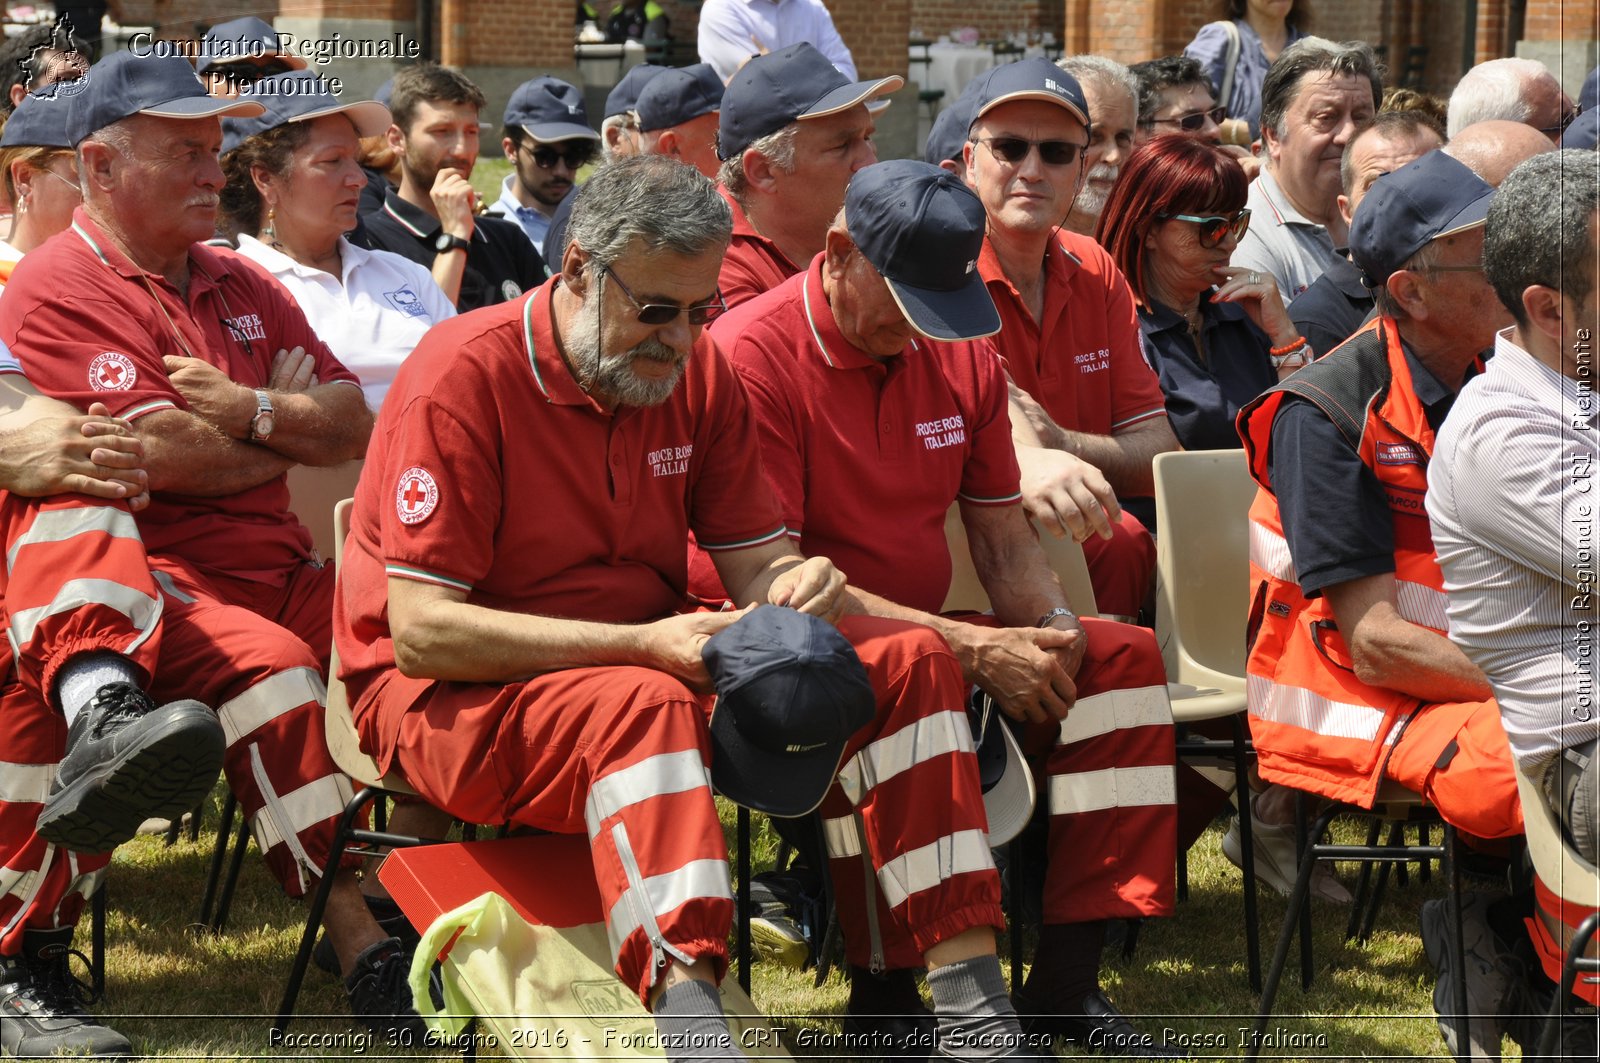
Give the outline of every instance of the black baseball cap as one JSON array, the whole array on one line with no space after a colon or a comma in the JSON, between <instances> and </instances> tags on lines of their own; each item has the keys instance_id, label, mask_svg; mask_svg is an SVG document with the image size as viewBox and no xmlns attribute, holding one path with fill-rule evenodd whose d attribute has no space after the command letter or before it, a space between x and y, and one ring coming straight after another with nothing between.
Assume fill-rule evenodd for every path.
<instances>
[{"instance_id":1,"label":"black baseball cap","mask_svg":"<svg viewBox=\"0 0 1600 1063\"><path fill-rule=\"evenodd\" d=\"M24 147L73 148L67 132L68 107L56 99L36 97L30 94L24 96L5 123L3 134L0 138L0 148Z\"/></svg>"},{"instance_id":2,"label":"black baseball cap","mask_svg":"<svg viewBox=\"0 0 1600 1063\"><path fill-rule=\"evenodd\" d=\"M1352 260L1363 272L1363 283L1369 288L1378 288L1420 249L1433 240L1483 225L1495 190L1461 162L1435 149L1393 172L1379 177L1358 205L1350 227L1349 248Z\"/></svg>"},{"instance_id":3,"label":"black baseball cap","mask_svg":"<svg viewBox=\"0 0 1600 1063\"><path fill-rule=\"evenodd\" d=\"M204 35L200 43L195 69L201 73L213 66L271 58L297 70L304 69L308 66L306 59L280 49L278 35L271 25L258 17L243 17L216 25Z\"/></svg>"},{"instance_id":4,"label":"black baseball cap","mask_svg":"<svg viewBox=\"0 0 1600 1063\"><path fill-rule=\"evenodd\" d=\"M1002 323L977 267L985 232L985 210L980 200L961 180L946 170L919 160L886 161L863 168L853 176L845 198L845 214L852 241L888 284L892 296L916 331L931 339L945 341L974 339L998 333Z\"/></svg>"},{"instance_id":5,"label":"black baseball cap","mask_svg":"<svg viewBox=\"0 0 1600 1063\"><path fill-rule=\"evenodd\" d=\"M709 639L701 652L718 697L710 722L712 785L735 803L772 815L797 818L817 808L836 777L848 739L874 719L876 699L865 669L848 640L829 622L790 608L762 604Z\"/></svg>"},{"instance_id":6,"label":"black baseball cap","mask_svg":"<svg viewBox=\"0 0 1600 1063\"><path fill-rule=\"evenodd\" d=\"M1022 100L1040 100L1061 106L1076 117L1087 127L1090 123L1088 106L1078 80L1047 59L1041 57L1021 60L1001 65L980 76L972 121L974 122L993 109L1006 103Z\"/></svg>"},{"instance_id":7,"label":"black baseball cap","mask_svg":"<svg viewBox=\"0 0 1600 1063\"><path fill-rule=\"evenodd\" d=\"M657 76L672 68L645 63L641 63L629 69L612 89L606 98L603 118L607 119L636 109L637 102L644 87Z\"/></svg>"},{"instance_id":8,"label":"black baseball cap","mask_svg":"<svg viewBox=\"0 0 1600 1063\"><path fill-rule=\"evenodd\" d=\"M721 80L709 64L701 63L682 68L668 69L649 81L639 93L636 106L640 130L645 132L673 127L719 110L725 89Z\"/></svg>"},{"instance_id":9,"label":"black baseball cap","mask_svg":"<svg viewBox=\"0 0 1600 1063\"><path fill-rule=\"evenodd\" d=\"M504 115L504 126L519 127L535 140L546 143L581 138L599 140L599 134L589 125L582 91L572 84L550 76L542 76L523 83L512 94Z\"/></svg>"},{"instance_id":10,"label":"black baseball cap","mask_svg":"<svg viewBox=\"0 0 1600 1063\"><path fill-rule=\"evenodd\" d=\"M925 146L924 157L926 162L936 165L944 161L961 159L971 126L975 120L979 93L982 87L983 77L971 80L954 102L940 110L934 121Z\"/></svg>"},{"instance_id":11,"label":"black baseball cap","mask_svg":"<svg viewBox=\"0 0 1600 1063\"><path fill-rule=\"evenodd\" d=\"M252 99L212 97L188 60L176 55L141 55L128 51L114 53L94 65L85 76L83 90L73 97L66 120L67 135L74 146L96 131L134 114L183 119L197 119L224 116L248 117L262 114L266 108ZM58 105L67 106L66 99L59 99Z\"/></svg>"},{"instance_id":12,"label":"black baseball cap","mask_svg":"<svg viewBox=\"0 0 1600 1063\"><path fill-rule=\"evenodd\" d=\"M375 101L340 102L321 77L310 70L298 70L261 79L249 87L242 95L263 104L265 111L258 116L242 118L224 118L222 151L226 153L249 137L291 122L313 120L327 115L343 113L349 117L361 137L377 136L385 132L392 121L388 107Z\"/></svg>"},{"instance_id":13,"label":"black baseball cap","mask_svg":"<svg viewBox=\"0 0 1600 1063\"><path fill-rule=\"evenodd\" d=\"M802 42L749 60L729 81L722 102L718 144L718 157L725 160L741 153L756 141L795 121L832 115L904 86L904 79L896 75L874 80L851 82L811 44Z\"/></svg>"}]
</instances>

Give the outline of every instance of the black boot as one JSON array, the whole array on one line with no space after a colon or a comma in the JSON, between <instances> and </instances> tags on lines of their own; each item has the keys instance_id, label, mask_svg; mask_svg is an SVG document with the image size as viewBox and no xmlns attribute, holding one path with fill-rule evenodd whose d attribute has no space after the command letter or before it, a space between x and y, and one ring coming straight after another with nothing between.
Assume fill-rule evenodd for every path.
<instances>
[{"instance_id":1,"label":"black boot","mask_svg":"<svg viewBox=\"0 0 1600 1063\"><path fill-rule=\"evenodd\" d=\"M106 853L133 837L146 818L179 818L210 791L223 764L225 734L213 711L195 701L178 701L157 708L144 692L128 683L106 684L74 720L68 732L66 752L38 820L38 833L48 841L82 853Z\"/></svg>"},{"instance_id":2,"label":"black boot","mask_svg":"<svg viewBox=\"0 0 1600 1063\"><path fill-rule=\"evenodd\" d=\"M917 985L915 972L908 970L890 970L877 975L865 968L850 965L851 992L842 1026L844 1038L840 1057L867 1060L926 1060L933 1056L936 1043L936 1019L923 1003Z\"/></svg>"},{"instance_id":3,"label":"black boot","mask_svg":"<svg viewBox=\"0 0 1600 1063\"><path fill-rule=\"evenodd\" d=\"M35 1057L61 1055L130 1059L134 1054L130 1042L120 1033L96 1023L83 1007L94 1002L93 993L69 972L69 957L81 954L70 951L71 928L50 931L26 930L23 934L23 953L17 956L0 956L0 1057Z\"/></svg>"}]
</instances>

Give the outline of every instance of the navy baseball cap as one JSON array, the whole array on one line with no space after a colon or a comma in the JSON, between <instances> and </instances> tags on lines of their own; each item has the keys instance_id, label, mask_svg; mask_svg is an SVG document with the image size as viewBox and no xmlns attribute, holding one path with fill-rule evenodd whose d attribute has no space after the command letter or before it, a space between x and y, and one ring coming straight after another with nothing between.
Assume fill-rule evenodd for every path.
<instances>
[{"instance_id":1,"label":"navy baseball cap","mask_svg":"<svg viewBox=\"0 0 1600 1063\"><path fill-rule=\"evenodd\" d=\"M1564 149L1581 149L1594 150L1600 142L1600 110L1584 110L1563 133L1560 146Z\"/></svg>"},{"instance_id":2,"label":"navy baseball cap","mask_svg":"<svg viewBox=\"0 0 1600 1063\"><path fill-rule=\"evenodd\" d=\"M948 160L960 160L963 156L963 148L976 115L978 96L983 80L981 76L970 81L953 103L940 110L934 121L925 146L924 157L926 162L935 165Z\"/></svg>"},{"instance_id":3,"label":"navy baseball cap","mask_svg":"<svg viewBox=\"0 0 1600 1063\"><path fill-rule=\"evenodd\" d=\"M388 108L392 97L394 78L391 76L374 91L373 100Z\"/></svg>"},{"instance_id":4,"label":"navy baseball cap","mask_svg":"<svg viewBox=\"0 0 1600 1063\"><path fill-rule=\"evenodd\" d=\"M1002 323L977 267L985 232L985 210L979 198L959 179L948 171L921 161L900 159L874 164L854 174L845 199L845 214L852 241L885 280L899 307L917 332L931 339L945 341L974 339L998 333Z\"/></svg>"},{"instance_id":5,"label":"navy baseball cap","mask_svg":"<svg viewBox=\"0 0 1600 1063\"><path fill-rule=\"evenodd\" d=\"M5 124L3 133L0 137L0 148L25 147L70 148L74 146L68 136L66 122L69 110L67 106L59 105L55 99L24 95Z\"/></svg>"},{"instance_id":6,"label":"navy baseball cap","mask_svg":"<svg viewBox=\"0 0 1600 1063\"><path fill-rule=\"evenodd\" d=\"M1088 106L1078 81L1050 60L1041 57L1021 60L1001 65L980 76L972 122L976 121L991 110L1006 103L1022 100L1040 100L1061 106L1076 117L1087 127L1090 123Z\"/></svg>"},{"instance_id":7,"label":"navy baseball cap","mask_svg":"<svg viewBox=\"0 0 1600 1063\"><path fill-rule=\"evenodd\" d=\"M84 88L74 97L65 122L69 139L74 146L96 131L135 113L183 120L225 116L247 117L262 114L266 108L252 99L212 97L188 60L176 55L141 55L128 51L114 53L93 66L86 76Z\"/></svg>"},{"instance_id":8,"label":"navy baseball cap","mask_svg":"<svg viewBox=\"0 0 1600 1063\"><path fill-rule=\"evenodd\" d=\"M242 17L215 26L204 35L200 43L195 69L202 73L212 66L271 58L282 62L294 69L304 69L309 65L305 59L280 49L278 35L271 25L257 17Z\"/></svg>"},{"instance_id":9,"label":"navy baseball cap","mask_svg":"<svg viewBox=\"0 0 1600 1063\"><path fill-rule=\"evenodd\" d=\"M749 60L729 81L722 102L718 144L718 157L725 160L740 154L754 142L796 121L833 115L903 86L904 79L896 75L874 80L851 82L811 44L802 42Z\"/></svg>"},{"instance_id":10,"label":"navy baseball cap","mask_svg":"<svg viewBox=\"0 0 1600 1063\"><path fill-rule=\"evenodd\" d=\"M724 84L709 64L699 63L687 67L667 70L651 80L639 93L636 106L641 132L670 128L719 110L724 92Z\"/></svg>"},{"instance_id":11,"label":"navy baseball cap","mask_svg":"<svg viewBox=\"0 0 1600 1063\"><path fill-rule=\"evenodd\" d=\"M318 74L308 70L298 70L261 79L246 89L243 95L262 104L266 109L261 115L243 118L224 118L222 151L226 153L249 137L291 122L313 120L327 115L343 113L349 117L360 137L376 136L385 132L392 121L388 107L374 101L341 102Z\"/></svg>"},{"instance_id":12,"label":"navy baseball cap","mask_svg":"<svg viewBox=\"0 0 1600 1063\"><path fill-rule=\"evenodd\" d=\"M637 102L644 87L658 75L672 68L645 63L630 68L607 95L603 118L607 119L636 109Z\"/></svg>"},{"instance_id":13,"label":"navy baseball cap","mask_svg":"<svg viewBox=\"0 0 1600 1063\"><path fill-rule=\"evenodd\" d=\"M737 803L771 815L797 818L818 807L836 777L848 739L874 718L876 699L865 669L848 640L828 621L785 607L761 605L710 638L701 652L718 697L710 722L711 781L718 791Z\"/></svg>"},{"instance_id":14,"label":"navy baseball cap","mask_svg":"<svg viewBox=\"0 0 1600 1063\"><path fill-rule=\"evenodd\" d=\"M550 76L542 76L525 82L514 91L507 105L504 116L504 126L522 128L528 135L540 142L552 142L581 138L600 140L599 134L589 125L582 91L574 85Z\"/></svg>"},{"instance_id":15,"label":"navy baseball cap","mask_svg":"<svg viewBox=\"0 0 1600 1063\"><path fill-rule=\"evenodd\" d=\"M1378 288L1416 252L1433 240L1483 225L1495 190L1468 167L1437 149L1393 172L1380 176L1359 204L1349 230L1350 257L1364 274L1363 283L1369 288Z\"/></svg>"},{"instance_id":16,"label":"navy baseball cap","mask_svg":"<svg viewBox=\"0 0 1600 1063\"><path fill-rule=\"evenodd\" d=\"M1594 110L1600 103L1600 65L1588 72L1581 88L1578 103L1581 109L1586 112Z\"/></svg>"}]
</instances>

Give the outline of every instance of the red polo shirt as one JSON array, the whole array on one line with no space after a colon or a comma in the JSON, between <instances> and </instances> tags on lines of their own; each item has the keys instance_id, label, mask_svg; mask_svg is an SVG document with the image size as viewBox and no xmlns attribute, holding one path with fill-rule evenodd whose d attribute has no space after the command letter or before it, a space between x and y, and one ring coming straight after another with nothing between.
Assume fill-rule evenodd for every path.
<instances>
[{"instance_id":1,"label":"red polo shirt","mask_svg":"<svg viewBox=\"0 0 1600 1063\"><path fill-rule=\"evenodd\" d=\"M55 236L19 263L0 303L0 338L18 357L29 379L43 392L85 409L94 401L103 402L112 414L133 420L157 411L190 408L168 379L162 356L192 356L206 361L246 388L266 387L276 352L300 346L315 354L319 380L360 385L316 335L283 288L251 266L196 243L189 251L190 280L186 299L161 276L140 270L79 208L70 230ZM148 551L185 559L203 569L277 585L311 554L311 534L291 515L285 477L279 476L252 488L215 499L158 492L136 519Z\"/></svg>"},{"instance_id":2,"label":"red polo shirt","mask_svg":"<svg viewBox=\"0 0 1600 1063\"><path fill-rule=\"evenodd\" d=\"M762 460L791 534L799 536L802 553L830 557L853 583L899 603L933 613L941 609L950 581L951 562L944 530L946 512L955 498L982 505L1013 505L1020 501L1018 468L1007 414L1005 377L998 361L982 343L944 344L918 339L883 364L848 343L838 328L822 287L822 254L804 273L716 320L712 330L748 388L761 438Z\"/></svg>"},{"instance_id":3,"label":"red polo shirt","mask_svg":"<svg viewBox=\"0 0 1600 1063\"><path fill-rule=\"evenodd\" d=\"M1007 279L987 238L978 265L1002 320L1002 331L990 341L997 345L1012 380L1037 401L1061 428L1096 435L1112 435L1144 420L1165 416L1165 404L1158 378L1143 357L1131 289L1109 255L1091 238L1062 230L1046 252L1043 321L1036 322L1015 287Z\"/></svg>"},{"instance_id":4,"label":"red polo shirt","mask_svg":"<svg viewBox=\"0 0 1600 1063\"><path fill-rule=\"evenodd\" d=\"M734 214L732 238L719 275L719 289L722 297L730 309L774 288L801 271L772 241L755 230L739 204L720 184L718 188Z\"/></svg>"},{"instance_id":5,"label":"red polo shirt","mask_svg":"<svg viewBox=\"0 0 1600 1063\"><path fill-rule=\"evenodd\" d=\"M691 529L708 549L734 549L776 540L785 533L776 504L761 475L755 431L744 389L724 357L704 335L698 340L682 381L662 406L605 411L580 389L555 342L551 314L556 277L527 297L445 321L430 331L403 364L382 408L356 495L351 535L346 544L335 627L343 670L355 699L375 676L395 663L386 609L388 577L415 579L465 591L469 602L498 610L617 623L639 623L684 609L688 579L684 544Z\"/></svg>"}]
</instances>

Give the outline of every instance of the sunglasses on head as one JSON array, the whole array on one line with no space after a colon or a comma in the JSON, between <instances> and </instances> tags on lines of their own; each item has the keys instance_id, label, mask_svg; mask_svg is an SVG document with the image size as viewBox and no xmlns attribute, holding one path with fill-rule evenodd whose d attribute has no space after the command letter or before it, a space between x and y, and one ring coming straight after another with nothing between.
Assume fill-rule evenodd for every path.
<instances>
[{"instance_id":1,"label":"sunglasses on head","mask_svg":"<svg viewBox=\"0 0 1600 1063\"><path fill-rule=\"evenodd\" d=\"M593 145L588 143L563 150L547 147L533 147L525 141L522 146L527 149L535 164L545 170L553 169L559 160L570 169L576 171L592 161L595 151Z\"/></svg>"},{"instance_id":2,"label":"sunglasses on head","mask_svg":"<svg viewBox=\"0 0 1600 1063\"><path fill-rule=\"evenodd\" d=\"M1200 245L1208 249L1217 247L1230 232L1236 242L1247 232L1251 213L1250 208L1243 208L1236 215L1228 216L1223 215L1201 216L1185 214L1158 214L1157 218L1188 222L1197 225Z\"/></svg>"},{"instance_id":3,"label":"sunglasses on head","mask_svg":"<svg viewBox=\"0 0 1600 1063\"><path fill-rule=\"evenodd\" d=\"M1076 162L1082 153L1087 150L1088 145L1064 140L1052 140L1034 141L1019 137L998 136L983 138L974 138L974 143L984 143L994 155L1010 164L1020 164L1035 147L1043 164L1050 166L1069 166Z\"/></svg>"},{"instance_id":4,"label":"sunglasses on head","mask_svg":"<svg viewBox=\"0 0 1600 1063\"><path fill-rule=\"evenodd\" d=\"M1160 119L1152 119L1151 125L1174 124L1184 131L1192 133L1201 131L1205 126L1208 118L1215 124L1220 125L1227 117L1225 107L1217 106L1210 109L1175 117Z\"/></svg>"},{"instance_id":5,"label":"sunglasses on head","mask_svg":"<svg viewBox=\"0 0 1600 1063\"><path fill-rule=\"evenodd\" d=\"M676 319L680 313L686 315L690 325L703 326L727 308L718 291L710 303L687 307L670 304L642 303L635 297L609 266L602 266L603 273L613 281L637 311L636 317L640 323L653 326L665 325Z\"/></svg>"}]
</instances>

